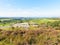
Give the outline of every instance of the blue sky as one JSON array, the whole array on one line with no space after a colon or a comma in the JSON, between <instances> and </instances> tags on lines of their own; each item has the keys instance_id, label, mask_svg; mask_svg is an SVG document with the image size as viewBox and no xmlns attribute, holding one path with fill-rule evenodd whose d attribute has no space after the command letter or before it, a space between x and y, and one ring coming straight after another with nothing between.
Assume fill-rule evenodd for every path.
<instances>
[{"instance_id":1,"label":"blue sky","mask_svg":"<svg viewBox=\"0 0 60 45\"><path fill-rule=\"evenodd\" d=\"M60 0L0 0L0 16L3 17L60 17Z\"/></svg>"}]
</instances>

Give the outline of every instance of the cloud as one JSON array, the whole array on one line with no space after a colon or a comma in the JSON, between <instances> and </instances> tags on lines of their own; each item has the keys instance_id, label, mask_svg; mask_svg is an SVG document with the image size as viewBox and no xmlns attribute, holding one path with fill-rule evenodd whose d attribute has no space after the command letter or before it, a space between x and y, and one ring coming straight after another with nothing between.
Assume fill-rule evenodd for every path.
<instances>
[{"instance_id":1,"label":"cloud","mask_svg":"<svg viewBox=\"0 0 60 45\"><path fill-rule=\"evenodd\" d=\"M48 10L36 9L38 8L34 9L35 8L29 9L22 9L10 8L0 8L0 16L5 17L55 17L53 16L58 17L60 16L60 10Z\"/></svg>"},{"instance_id":2,"label":"cloud","mask_svg":"<svg viewBox=\"0 0 60 45\"><path fill-rule=\"evenodd\" d=\"M46 7L45 7L46 5L44 6L43 5L41 6L42 8L35 6L34 7L32 6L31 7L33 7L33 8L28 8L28 6L27 6L28 9L25 8L24 6L26 5L23 6L24 7L24 9L20 8L19 6L23 5L21 4L21 5L17 6L18 4L17 5L15 4L16 2L14 2L15 0L0 0L0 15L1 17L60 17L60 9L57 9L59 7L59 5L57 6L55 4L54 6L51 6L49 5L49 7L47 6L47 9L45 9ZM53 5L53 4L52 5ZM29 5L30 6L30 5ZM43 6L43 7L42 6ZM55 6L55 7L54 6ZM53 7L53 8L52 8ZM51 8L52 8L52 9ZM53 9L54 8L54 9Z\"/></svg>"}]
</instances>

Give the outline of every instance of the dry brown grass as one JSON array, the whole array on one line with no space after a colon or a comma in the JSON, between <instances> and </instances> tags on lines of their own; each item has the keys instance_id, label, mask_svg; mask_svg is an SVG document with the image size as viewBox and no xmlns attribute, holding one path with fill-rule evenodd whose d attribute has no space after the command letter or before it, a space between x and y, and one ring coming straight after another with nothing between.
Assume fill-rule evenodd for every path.
<instances>
[{"instance_id":1,"label":"dry brown grass","mask_svg":"<svg viewBox=\"0 0 60 45\"><path fill-rule=\"evenodd\" d=\"M1 45L60 45L60 30L56 30L52 28L40 28L36 30L20 30L8 31L4 30L6 31L3 30L0 30L0 39Z\"/></svg>"}]
</instances>

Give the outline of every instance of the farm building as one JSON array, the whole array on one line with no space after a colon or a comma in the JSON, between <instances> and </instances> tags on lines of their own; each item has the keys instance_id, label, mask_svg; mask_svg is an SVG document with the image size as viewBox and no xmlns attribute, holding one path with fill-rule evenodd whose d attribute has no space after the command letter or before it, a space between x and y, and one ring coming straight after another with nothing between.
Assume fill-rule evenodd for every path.
<instances>
[{"instance_id":1,"label":"farm building","mask_svg":"<svg viewBox=\"0 0 60 45\"><path fill-rule=\"evenodd\" d=\"M33 22L29 22L29 25L34 27L38 27L39 25L37 23Z\"/></svg>"},{"instance_id":2,"label":"farm building","mask_svg":"<svg viewBox=\"0 0 60 45\"><path fill-rule=\"evenodd\" d=\"M29 28L31 26L36 27L40 26L39 25L35 23L31 23L25 22L24 23L20 23L12 24L13 27L18 27Z\"/></svg>"},{"instance_id":3,"label":"farm building","mask_svg":"<svg viewBox=\"0 0 60 45\"><path fill-rule=\"evenodd\" d=\"M11 25L14 27L18 27L29 28L29 24L27 23L18 23Z\"/></svg>"}]
</instances>

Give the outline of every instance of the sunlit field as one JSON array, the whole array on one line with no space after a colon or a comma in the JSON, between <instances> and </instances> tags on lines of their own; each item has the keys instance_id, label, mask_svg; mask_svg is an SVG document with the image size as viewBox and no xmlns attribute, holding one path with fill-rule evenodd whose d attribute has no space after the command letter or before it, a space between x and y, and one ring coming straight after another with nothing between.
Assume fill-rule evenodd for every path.
<instances>
[{"instance_id":1,"label":"sunlit field","mask_svg":"<svg viewBox=\"0 0 60 45\"><path fill-rule=\"evenodd\" d=\"M0 18L0 45L60 45L60 18Z\"/></svg>"}]
</instances>

